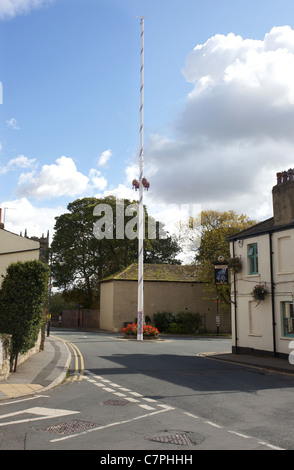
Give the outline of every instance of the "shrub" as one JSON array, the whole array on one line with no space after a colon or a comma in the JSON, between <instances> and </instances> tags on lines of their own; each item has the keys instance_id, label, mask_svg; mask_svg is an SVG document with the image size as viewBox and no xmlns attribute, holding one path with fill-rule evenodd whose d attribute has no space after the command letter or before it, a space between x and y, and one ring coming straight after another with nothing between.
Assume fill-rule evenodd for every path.
<instances>
[{"instance_id":1,"label":"shrub","mask_svg":"<svg viewBox=\"0 0 294 470\"><path fill-rule=\"evenodd\" d=\"M13 263L9 265L0 290L0 333L12 334L12 343L11 360L15 360L15 371L16 369L17 359L18 353L24 353L34 346L37 340L40 329L43 322L43 307L47 297L49 270L48 266L40 261L30 261Z\"/></svg>"},{"instance_id":2,"label":"shrub","mask_svg":"<svg viewBox=\"0 0 294 470\"><path fill-rule=\"evenodd\" d=\"M190 334L194 334L198 333L201 329L202 325L202 319L200 314L191 312L181 311L176 315L176 319L174 323L172 323L169 332L180 333Z\"/></svg>"},{"instance_id":3,"label":"shrub","mask_svg":"<svg viewBox=\"0 0 294 470\"><path fill-rule=\"evenodd\" d=\"M159 312L155 314L154 313L153 320L154 324L157 329L161 332L165 332L169 329L171 324L176 321L176 315L170 312Z\"/></svg>"},{"instance_id":4,"label":"shrub","mask_svg":"<svg viewBox=\"0 0 294 470\"><path fill-rule=\"evenodd\" d=\"M194 334L199 333L202 327L202 319L200 314L191 312L181 311L176 315L169 312L156 313L153 318L154 323L160 332L171 333L178 334L176 333Z\"/></svg>"}]
</instances>

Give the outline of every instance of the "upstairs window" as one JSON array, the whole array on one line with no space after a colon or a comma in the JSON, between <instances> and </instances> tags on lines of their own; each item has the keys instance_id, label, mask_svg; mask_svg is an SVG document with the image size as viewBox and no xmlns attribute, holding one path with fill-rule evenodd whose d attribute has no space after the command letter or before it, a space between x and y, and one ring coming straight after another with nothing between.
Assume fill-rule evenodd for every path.
<instances>
[{"instance_id":1,"label":"upstairs window","mask_svg":"<svg viewBox=\"0 0 294 470\"><path fill-rule=\"evenodd\" d=\"M258 248L257 243L252 243L254 244L249 244L247 250L248 261L249 269L249 275L258 274Z\"/></svg>"}]
</instances>

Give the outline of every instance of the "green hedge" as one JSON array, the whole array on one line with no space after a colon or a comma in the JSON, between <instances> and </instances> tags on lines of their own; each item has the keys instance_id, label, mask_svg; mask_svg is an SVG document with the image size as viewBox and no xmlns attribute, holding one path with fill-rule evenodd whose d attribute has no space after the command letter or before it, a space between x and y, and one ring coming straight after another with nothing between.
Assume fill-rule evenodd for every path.
<instances>
[{"instance_id":1,"label":"green hedge","mask_svg":"<svg viewBox=\"0 0 294 470\"><path fill-rule=\"evenodd\" d=\"M177 314L174 314L170 312L159 312L155 314L154 313L153 322L160 332L168 333L191 334L196 334L202 332L203 328L202 319L200 314L191 312L182 311Z\"/></svg>"},{"instance_id":2,"label":"green hedge","mask_svg":"<svg viewBox=\"0 0 294 470\"><path fill-rule=\"evenodd\" d=\"M32 261L13 263L9 265L0 290L0 333L12 334L11 361L15 360L15 371L18 353L25 353L35 345L43 322L43 308L47 299L49 272L48 266L40 261L36 260Z\"/></svg>"}]
</instances>

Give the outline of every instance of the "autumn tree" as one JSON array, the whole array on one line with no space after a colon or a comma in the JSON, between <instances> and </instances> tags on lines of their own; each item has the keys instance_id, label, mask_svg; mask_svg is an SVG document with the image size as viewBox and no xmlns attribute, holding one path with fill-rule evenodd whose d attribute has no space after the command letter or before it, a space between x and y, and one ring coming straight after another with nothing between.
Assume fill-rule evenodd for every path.
<instances>
[{"instance_id":1,"label":"autumn tree","mask_svg":"<svg viewBox=\"0 0 294 470\"><path fill-rule=\"evenodd\" d=\"M201 224L196 224L196 238L194 232L193 237L200 240L195 257L198 270L199 280L205 283L208 291L215 292L214 273L213 262L217 260L219 256L223 256L228 261L230 257L230 247L227 238L232 235L257 223L246 215L242 214L240 215L231 210L223 212L211 210L201 211ZM226 286L218 286L218 292L220 297L227 305L230 301L230 285Z\"/></svg>"}]
</instances>

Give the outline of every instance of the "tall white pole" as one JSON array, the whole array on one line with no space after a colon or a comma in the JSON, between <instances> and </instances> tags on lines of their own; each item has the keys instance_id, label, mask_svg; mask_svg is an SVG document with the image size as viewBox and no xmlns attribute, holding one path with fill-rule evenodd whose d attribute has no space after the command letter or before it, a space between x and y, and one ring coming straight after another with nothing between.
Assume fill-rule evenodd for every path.
<instances>
[{"instance_id":1,"label":"tall white pole","mask_svg":"<svg viewBox=\"0 0 294 470\"><path fill-rule=\"evenodd\" d=\"M143 246L144 235L143 231L144 223L143 192L143 183L142 185L144 163L143 154L143 109L144 87L144 18L141 18L141 57L140 80L140 140L139 163L140 176L139 179L139 209L138 252L138 309L137 332L137 340L143 341L143 321L144 316L143 311L144 311L143 294L143 255L144 257Z\"/></svg>"}]
</instances>

